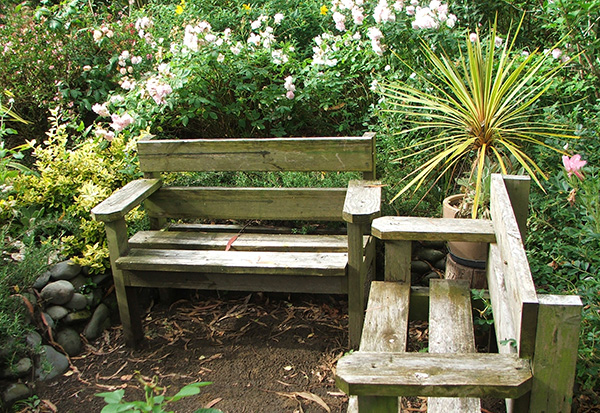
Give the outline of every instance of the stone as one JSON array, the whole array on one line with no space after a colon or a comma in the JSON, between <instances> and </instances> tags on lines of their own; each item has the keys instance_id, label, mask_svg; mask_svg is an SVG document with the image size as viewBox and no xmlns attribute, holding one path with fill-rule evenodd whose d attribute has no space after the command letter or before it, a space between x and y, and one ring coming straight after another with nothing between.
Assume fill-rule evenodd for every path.
<instances>
[{"instance_id":1,"label":"stone","mask_svg":"<svg viewBox=\"0 0 600 413\"><path fill-rule=\"evenodd\" d=\"M445 257L446 255L445 253L439 250L435 249L428 248L424 248L417 251L416 255L418 259L426 261L430 263L433 263Z\"/></svg>"},{"instance_id":2,"label":"stone","mask_svg":"<svg viewBox=\"0 0 600 413\"><path fill-rule=\"evenodd\" d=\"M89 340L95 339L101 335L102 331L102 325L104 321L110 317L110 312L109 307L102 303L96 309L90 321L83 331L83 335Z\"/></svg>"},{"instance_id":3,"label":"stone","mask_svg":"<svg viewBox=\"0 0 600 413\"><path fill-rule=\"evenodd\" d=\"M69 356L74 356L78 355L81 351L82 347L82 342L79 333L75 330L71 328L66 328L56 333L56 342L66 351Z\"/></svg>"},{"instance_id":4,"label":"stone","mask_svg":"<svg viewBox=\"0 0 600 413\"><path fill-rule=\"evenodd\" d=\"M431 269L430 265L426 262L418 260L416 260L411 262L411 272L413 272L419 274L423 274L431 270Z\"/></svg>"},{"instance_id":5,"label":"stone","mask_svg":"<svg viewBox=\"0 0 600 413\"><path fill-rule=\"evenodd\" d=\"M91 311L87 309L76 311L70 313L62 319L62 322L68 325L69 325L88 320L92 315Z\"/></svg>"},{"instance_id":6,"label":"stone","mask_svg":"<svg viewBox=\"0 0 600 413\"><path fill-rule=\"evenodd\" d=\"M65 373L69 367L69 362L66 356L58 352L52 347L48 345L43 345L41 354L40 355L40 362L35 371L35 374L38 379L42 381L49 380Z\"/></svg>"},{"instance_id":7,"label":"stone","mask_svg":"<svg viewBox=\"0 0 600 413\"><path fill-rule=\"evenodd\" d=\"M9 378L17 378L22 377L26 375L31 371L33 367L33 361L29 358L26 357L21 359L16 363L11 366L6 368L0 372L0 377Z\"/></svg>"},{"instance_id":8,"label":"stone","mask_svg":"<svg viewBox=\"0 0 600 413\"><path fill-rule=\"evenodd\" d=\"M422 283L427 286L429 285L429 281L432 279L438 279L442 278L439 274L434 271L431 271L424 276L422 280Z\"/></svg>"},{"instance_id":9,"label":"stone","mask_svg":"<svg viewBox=\"0 0 600 413\"><path fill-rule=\"evenodd\" d=\"M111 274L107 272L104 272L106 273L94 275L92 278L92 282L96 285L99 285L107 279L111 278Z\"/></svg>"},{"instance_id":10,"label":"stone","mask_svg":"<svg viewBox=\"0 0 600 413\"><path fill-rule=\"evenodd\" d=\"M70 301L64 305L68 308L75 310L82 310L86 308L88 304L88 300L87 300L86 296L80 293L74 293L74 294Z\"/></svg>"},{"instance_id":11,"label":"stone","mask_svg":"<svg viewBox=\"0 0 600 413\"><path fill-rule=\"evenodd\" d=\"M437 269L444 271L446 267L446 257L443 258L434 263L434 267Z\"/></svg>"},{"instance_id":12,"label":"stone","mask_svg":"<svg viewBox=\"0 0 600 413\"><path fill-rule=\"evenodd\" d=\"M87 300L88 305L90 308L94 308L98 306L100 303L102 299L103 293L102 289L98 288L95 288L94 290L90 292L85 295Z\"/></svg>"},{"instance_id":13,"label":"stone","mask_svg":"<svg viewBox=\"0 0 600 413\"><path fill-rule=\"evenodd\" d=\"M83 287L89 284L89 278L87 278L82 275L79 275L74 278L70 280L70 281L73 286L75 290L75 291L80 292L82 291Z\"/></svg>"},{"instance_id":14,"label":"stone","mask_svg":"<svg viewBox=\"0 0 600 413\"><path fill-rule=\"evenodd\" d=\"M45 321L45 323L50 329L54 329L55 325L55 322L52 317L48 314L44 312L42 312L41 315Z\"/></svg>"},{"instance_id":15,"label":"stone","mask_svg":"<svg viewBox=\"0 0 600 413\"><path fill-rule=\"evenodd\" d=\"M41 290L40 294L42 298L46 301L51 304L55 304L60 305L65 304L70 301L75 291L73 285L69 281L63 280L59 280L48 284Z\"/></svg>"},{"instance_id":16,"label":"stone","mask_svg":"<svg viewBox=\"0 0 600 413\"><path fill-rule=\"evenodd\" d=\"M51 276L51 271L47 271L45 272L39 276L33 284L33 288L37 290L41 290L42 289L47 285L50 280Z\"/></svg>"},{"instance_id":17,"label":"stone","mask_svg":"<svg viewBox=\"0 0 600 413\"><path fill-rule=\"evenodd\" d=\"M40 334L35 331L30 331L26 336L26 342L27 344L30 348L35 350L38 346L40 346L42 342L42 338Z\"/></svg>"},{"instance_id":18,"label":"stone","mask_svg":"<svg viewBox=\"0 0 600 413\"><path fill-rule=\"evenodd\" d=\"M11 405L17 401L30 397L33 394L27 385L20 383L11 383L5 390L2 394L2 398L7 405Z\"/></svg>"},{"instance_id":19,"label":"stone","mask_svg":"<svg viewBox=\"0 0 600 413\"><path fill-rule=\"evenodd\" d=\"M50 269L51 277L54 280L70 280L80 274L81 270L81 266L72 262L71 260L67 260L58 263Z\"/></svg>"},{"instance_id":20,"label":"stone","mask_svg":"<svg viewBox=\"0 0 600 413\"><path fill-rule=\"evenodd\" d=\"M443 250L446 248L446 242L444 241L423 241L422 244L425 247L434 249Z\"/></svg>"},{"instance_id":21,"label":"stone","mask_svg":"<svg viewBox=\"0 0 600 413\"><path fill-rule=\"evenodd\" d=\"M47 308L46 309L45 313L49 315L54 321L58 321L65 317L69 312L68 309L62 306L55 305Z\"/></svg>"}]
</instances>

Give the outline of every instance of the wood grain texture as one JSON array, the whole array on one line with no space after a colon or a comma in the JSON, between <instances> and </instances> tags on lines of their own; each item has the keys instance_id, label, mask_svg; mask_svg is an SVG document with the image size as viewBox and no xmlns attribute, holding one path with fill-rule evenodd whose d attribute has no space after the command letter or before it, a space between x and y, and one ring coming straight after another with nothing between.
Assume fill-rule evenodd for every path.
<instances>
[{"instance_id":1,"label":"wood grain texture","mask_svg":"<svg viewBox=\"0 0 600 413\"><path fill-rule=\"evenodd\" d=\"M129 241L131 248L143 248L197 250L225 250L232 237L237 236L230 246L231 250L238 251L284 251L307 252L348 252L348 240L346 235L320 235L253 233L248 232L234 233L183 231L139 231ZM364 236L362 241L365 245L368 237Z\"/></svg>"},{"instance_id":2,"label":"wood grain texture","mask_svg":"<svg viewBox=\"0 0 600 413\"><path fill-rule=\"evenodd\" d=\"M317 276L274 274L261 274L247 273L237 274L194 272L128 271L128 283L133 286L142 287L190 289L216 290L225 291L247 291L301 293L340 294L348 294L346 277L334 276Z\"/></svg>"},{"instance_id":3,"label":"wood grain texture","mask_svg":"<svg viewBox=\"0 0 600 413\"><path fill-rule=\"evenodd\" d=\"M390 241L385 243L385 260L384 277L385 281L394 281L411 285L411 274L410 272L412 255L412 241Z\"/></svg>"},{"instance_id":4,"label":"wood grain texture","mask_svg":"<svg viewBox=\"0 0 600 413\"><path fill-rule=\"evenodd\" d=\"M372 228L372 234L381 240L448 241L493 242L497 241L491 221L485 220L413 217L378 217L373 221Z\"/></svg>"},{"instance_id":5,"label":"wood grain texture","mask_svg":"<svg viewBox=\"0 0 600 413\"><path fill-rule=\"evenodd\" d=\"M429 353L475 353L476 351L473 328L473 320L469 281L460 280L430 280ZM446 413L450 412L477 413L481 412L481 404L478 398L432 398L427 403L429 413Z\"/></svg>"},{"instance_id":6,"label":"wood grain texture","mask_svg":"<svg viewBox=\"0 0 600 413\"><path fill-rule=\"evenodd\" d=\"M125 186L115 192L108 198L99 204L91 210L92 216L97 220L106 222L122 218L130 211L139 205L145 199L160 188L162 184L160 180L156 179L139 179L129 183Z\"/></svg>"},{"instance_id":7,"label":"wood grain texture","mask_svg":"<svg viewBox=\"0 0 600 413\"><path fill-rule=\"evenodd\" d=\"M353 180L349 182L342 215L346 222L359 224L370 223L375 218L379 216L381 212L381 183L378 181L363 181Z\"/></svg>"},{"instance_id":8,"label":"wood grain texture","mask_svg":"<svg viewBox=\"0 0 600 413\"><path fill-rule=\"evenodd\" d=\"M410 285L391 282L374 281L371 286L360 347L360 351L379 352L400 352L405 351L408 337L408 320L410 296Z\"/></svg>"},{"instance_id":9,"label":"wood grain texture","mask_svg":"<svg viewBox=\"0 0 600 413\"><path fill-rule=\"evenodd\" d=\"M499 248L502 265L503 283L505 287L507 298L510 303L509 309L512 313L513 322L516 326L518 353L522 358L529 358L533 356L537 318L538 301L536 292L519 228L502 176L498 174L492 174L490 210Z\"/></svg>"},{"instance_id":10,"label":"wood grain texture","mask_svg":"<svg viewBox=\"0 0 600 413\"><path fill-rule=\"evenodd\" d=\"M536 336L535 351L532 366L534 375L530 401L530 412L535 413L567 413L571 411L575 371L578 355L576 350L578 346L581 323L581 313L583 305L579 296L539 295L540 308L538 315L538 328Z\"/></svg>"},{"instance_id":11,"label":"wood grain texture","mask_svg":"<svg viewBox=\"0 0 600 413\"><path fill-rule=\"evenodd\" d=\"M343 277L346 275L347 253L275 252L218 251L172 250L142 249L131 249L128 255L120 258L116 261L117 268L126 270L149 271L182 272L202 272L240 274L245 273L326 276L339 276Z\"/></svg>"},{"instance_id":12,"label":"wood grain texture","mask_svg":"<svg viewBox=\"0 0 600 413\"><path fill-rule=\"evenodd\" d=\"M363 137L318 137L286 138L218 139L146 140L137 142L140 167L143 172L224 171L363 171L372 174L374 170L373 155L373 139L370 135Z\"/></svg>"},{"instance_id":13,"label":"wood grain texture","mask_svg":"<svg viewBox=\"0 0 600 413\"><path fill-rule=\"evenodd\" d=\"M338 363L336 381L339 388L350 395L393 396L462 397L485 397L516 398L531 390L531 369L529 363L512 355L490 354L444 354L422 353L384 353L359 351L343 357Z\"/></svg>"},{"instance_id":14,"label":"wood grain texture","mask_svg":"<svg viewBox=\"0 0 600 413\"><path fill-rule=\"evenodd\" d=\"M346 194L346 188L231 188L174 187L163 188L148 199L145 205L153 217L192 219L197 218L210 219L233 219L290 220L342 221L342 211Z\"/></svg>"}]
</instances>

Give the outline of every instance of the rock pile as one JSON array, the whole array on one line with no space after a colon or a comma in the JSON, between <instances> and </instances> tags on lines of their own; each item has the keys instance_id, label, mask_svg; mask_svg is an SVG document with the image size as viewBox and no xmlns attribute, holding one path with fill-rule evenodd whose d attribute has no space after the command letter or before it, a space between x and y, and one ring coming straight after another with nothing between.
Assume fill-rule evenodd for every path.
<instances>
[{"instance_id":1,"label":"rock pile","mask_svg":"<svg viewBox=\"0 0 600 413\"><path fill-rule=\"evenodd\" d=\"M111 308L116 308L113 295L104 300L106 285L113 281L110 274L90 275L86 269L68 260L55 265L36 280L33 286L34 291L23 293L23 297L30 302L35 310L34 316L30 321L39 329L28 334L25 345L32 356L9 362L11 355L8 350L0 348L0 381L9 383L1 390L0 396L5 405L9 405L16 401L29 397L32 393L28 382L39 380L49 380L66 372L69 368L69 357L78 355L83 347L83 340L92 340L98 338L111 324Z\"/></svg>"}]
</instances>

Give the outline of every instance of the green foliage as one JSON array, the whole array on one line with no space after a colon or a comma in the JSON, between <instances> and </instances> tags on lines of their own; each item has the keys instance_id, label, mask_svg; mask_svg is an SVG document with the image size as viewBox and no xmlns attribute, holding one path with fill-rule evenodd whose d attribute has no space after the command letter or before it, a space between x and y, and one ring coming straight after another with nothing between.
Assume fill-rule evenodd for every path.
<instances>
[{"instance_id":1,"label":"green foliage","mask_svg":"<svg viewBox=\"0 0 600 413\"><path fill-rule=\"evenodd\" d=\"M149 382L145 381L138 372L137 378L144 387L145 397L145 401L137 401L127 402L123 400L125 391L121 389L111 392L96 394L97 397L102 397L107 405L102 409L101 413L112 413L129 411L134 412L173 413L164 410L169 403L175 402L183 398L193 396L200 393L200 388L212 384L209 382L199 382L186 385L174 396L168 397L164 395L166 388L158 387L156 378ZM206 408L194 410L194 413L220 413L219 409Z\"/></svg>"},{"instance_id":2,"label":"green foliage","mask_svg":"<svg viewBox=\"0 0 600 413\"><path fill-rule=\"evenodd\" d=\"M28 351L26 347L24 338L27 333L33 329L26 321L30 315L26 304L35 301L35 297L24 292L37 277L48 268L48 258L52 251L52 246L47 244L38 244L30 242L25 242L21 239L10 236L7 225L0 227L0 259L2 263L0 267L0 346L8 350L9 360L0 360L0 365L10 366Z\"/></svg>"},{"instance_id":3,"label":"green foliage","mask_svg":"<svg viewBox=\"0 0 600 413\"><path fill-rule=\"evenodd\" d=\"M60 112L56 110L50 120L52 126L45 141L41 144L34 144L33 155L35 162L36 174L14 176L10 180L13 191L5 202L10 203L11 209L2 211L4 220L13 220L13 231L24 231L34 240L47 240L52 239L60 243L61 252L66 256L74 256L76 261L83 265L90 265L92 272L100 272L108 266L108 250L105 243L103 224L92 219L90 210L114 191L138 176L135 167L136 163L135 144L138 137L132 137L127 133L120 134L110 141L94 137L83 137L78 145L72 146L66 125L62 123ZM54 227L43 221L41 214L45 217L53 217ZM139 218L139 212L134 212L130 219Z\"/></svg>"},{"instance_id":4,"label":"green foliage","mask_svg":"<svg viewBox=\"0 0 600 413\"><path fill-rule=\"evenodd\" d=\"M419 159L419 166L406 176L409 181L398 193L393 200L414 186L418 188L430 181L436 182L445 174L467 169L470 177L476 183L471 215L476 218L482 194L483 171L487 161L497 165L503 173L514 173L515 165L524 168L539 186L538 176L546 177L535 161L527 153L527 147L532 145L549 146L542 141L547 137L568 138L563 126L549 123L531 110L550 86L556 73L564 65L558 64L549 71L543 71L544 63L550 58L549 54L532 51L524 59L514 51L514 39L518 34L520 26L504 40L499 38L494 23L486 42L482 42L477 32L466 38L466 56L460 55L456 64L445 51L440 55L429 45L423 43L422 50L429 63L429 72L421 75L422 85L413 86L410 78L403 82L382 85L382 92L389 106L386 110L405 116L408 126L400 133L417 135L415 142L399 150L403 154L398 160L414 157ZM504 43L501 48L498 39Z\"/></svg>"}]
</instances>

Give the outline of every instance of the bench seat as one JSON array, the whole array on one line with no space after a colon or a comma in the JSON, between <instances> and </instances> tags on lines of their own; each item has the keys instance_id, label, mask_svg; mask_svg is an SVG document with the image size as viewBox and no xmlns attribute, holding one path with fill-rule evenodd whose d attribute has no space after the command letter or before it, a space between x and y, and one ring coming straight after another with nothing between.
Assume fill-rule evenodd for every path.
<instances>
[{"instance_id":1,"label":"bench seat","mask_svg":"<svg viewBox=\"0 0 600 413\"><path fill-rule=\"evenodd\" d=\"M131 248L155 249L208 250L218 250L225 251L228 245L231 251L279 251L312 252L316 251L325 252L348 252L348 240L346 235L271 234L244 232L240 233L224 232L189 231L139 231L128 241ZM367 237L363 237L366 243Z\"/></svg>"},{"instance_id":2,"label":"bench seat","mask_svg":"<svg viewBox=\"0 0 600 413\"><path fill-rule=\"evenodd\" d=\"M231 273L276 274L326 276L344 276L348 260L347 253L296 252L298 253L263 251L259 252L247 251L206 251L138 248L129 250L129 254L116 260L118 269L125 270L150 271Z\"/></svg>"}]
</instances>

